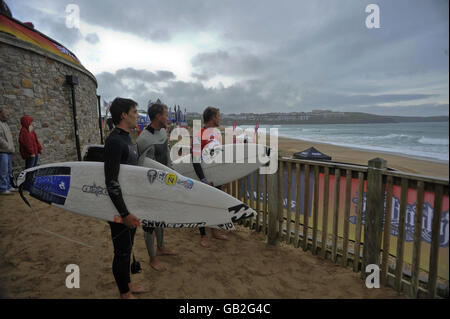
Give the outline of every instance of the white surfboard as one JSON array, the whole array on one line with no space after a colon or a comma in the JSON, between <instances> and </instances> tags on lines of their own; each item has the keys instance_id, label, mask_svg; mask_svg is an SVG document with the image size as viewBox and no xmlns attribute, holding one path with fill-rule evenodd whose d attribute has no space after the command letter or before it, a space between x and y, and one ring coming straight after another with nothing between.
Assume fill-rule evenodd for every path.
<instances>
[{"instance_id":1,"label":"white surfboard","mask_svg":"<svg viewBox=\"0 0 450 319\"><path fill-rule=\"evenodd\" d=\"M119 179L123 197L129 211L142 220L140 225L151 227L169 227L173 228L213 226L224 229L234 229L233 222L244 218L253 217L256 212L235 198L215 188L200 182L185 177L177 173L164 171L151 168L127 165L121 165ZM109 221L121 222L120 217L107 192L104 180L104 164L97 162L64 162L40 166L25 170L19 176L17 183L21 189L27 191L32 197L69 211Z\"/></svg>"},{"instance_id":2,"label":"white surfboard","mask_svg":"<svg viewBox=\"0 0 450 319\"><path fill-rule=\"evenodd\" d=\"M216 186L225 184L239 179L253 172L262 166L268 164L270 157L270 148L262 144L246 143L240 143L238 144L229 144L212 147L206 146L202 151L202 161L201 165L206 179L211 182ZM174 161L172 165L173 169L184 176L197 180L199 180L195 172L192 162L191 155L187 155ZM227 159L227 153L229 157Z\"/></svg>"},{"instance_id":3,"label":"white surfboard","mask_svg":"<svg viewBox=\"0 0 450 319\"><path fill-rule=\"evenodd\" d=\"M213 147L206 146L202 152L202 157L204 161L201 164L206 179L211 182L216 186L226 184L239 179L250 174L262 166L267 165L270 159L270 148L262 144L242 143L240 144L229 144ZM173 170L158 162L147 158L143 162L138 164L143 166L173 172L174 171L186 177L199 180L193 167L191 155L186 155L173 161L172 166ZM95 153L100 156L103 145L86 145L83 149L82 158L91 151ZM229 158L232 162L226 162ZM227 159L227 152L230 157Z\"/></svg>"}]
</instances>

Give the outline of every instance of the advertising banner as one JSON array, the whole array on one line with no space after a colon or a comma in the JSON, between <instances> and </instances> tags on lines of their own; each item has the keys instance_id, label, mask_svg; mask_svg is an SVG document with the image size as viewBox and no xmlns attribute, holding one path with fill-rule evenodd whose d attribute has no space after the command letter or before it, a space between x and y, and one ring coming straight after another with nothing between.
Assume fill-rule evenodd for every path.
<instances>
[{"instance_id":1,"label":"advertising banner","mask_svg":"<svg viewBox=\"0 0 450 319\"><path fill-rule=\"evenodd\" d=\"M432 224L434 209L434 193L425 191L421 234L421 251L420 266L422 270L428 271L432 233ZM443 196L440 233L440 243L438 267L438 276L448 281L449 275L449 195ZM417 190L409 187L407 199L404 256L404 262L412 265L413 245L415 229L414 220L416 212ZM297 204L300 205L300 214L304 215L304 186L305 180L304 171L300 171L300 202L296 203L296 172L294 167L292 171L291 194L291 202L287 204L288 171L285 167L283 179L283 209L290 207L294 219ZM400 210L401 187L394 185L393 189L390 230L390 240L389 251L390 255L396 256ZM351 187L351 199L349 223L349 238L351 242L355 240L358 199L358 178L352 178ZM339 237L343 237L346 182L346 175L340 177L340 196L338 214L338 233ZM336 176L330 175L329 180L328 234L333 234L334 185ZM318 231L322 231L323 205L324 174L320 172L319 179ZM314 171L310 172L309 184L308 226L313 227L312 213L313 209L314 187ZM367 181L364 181L362 224L365 225L366 197ZM260 201L263 202L263 187L264 175L260 175ZM248 177L253 178L256 191L256 172ZM247 194L250 195L250 182L247 182ZM364 233L362 231L361 242L364 243ZM253 196L255 201L257 196L255 190ZM303 222L303 216L300 221Z\"/></svg>"},{"instance_id":2,"label":"advertising banner","mask_svg":"<svg viewBox=\"0 0 450 319\"><path fill-rule=\"evenodd\" d=\"M28 42L39 47L39 48L57 55L65 59L82 67L80 62L75 55L71 53L68 49L40 33L25 26L16 20L7 17L3 15L0 15L0 32L8 33L23 41Z\"/></svg>"}]
</instances>

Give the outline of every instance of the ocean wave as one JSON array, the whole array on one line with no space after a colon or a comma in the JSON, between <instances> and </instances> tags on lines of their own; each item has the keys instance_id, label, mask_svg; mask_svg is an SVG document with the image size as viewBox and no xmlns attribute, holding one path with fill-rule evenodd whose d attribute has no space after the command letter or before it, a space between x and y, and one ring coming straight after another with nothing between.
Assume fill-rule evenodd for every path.
<instances>
[{"instance_id":1,"label":"ocean wave","mask_svg":"<svg viewBox=\"0 0 450 319\"><path fill-rule=\"evenodd\" d=\"M358 138L362 138L368 140L382 140L395 139L399 139L406 140L404 139L412 140L416 138L415 136L404 134L387 134L389 135L370 136L361 136Z\"/></svg>"},{"instance_id":2,"label":"ocean wave","mask_svg":"<svg viewBox=\"0 0 450 319\"><path fill-rule=\"evenodd\" d=\"M422 149L413 149L406 147L401 147L395 146L395 147L371 145L354 142L347 143L333 139L322 138L312 137L314 138L306 137L302 137L294 136L286 134L279 134L280 137L284 137L302 140L305 141L323 143L334 145L365 150L372 151L377 151L389 153L397 155L410 156L414 156L432 159L435 159L448 162L449 158L448 150L434 150L434 151Z\"/></svg>"},{"instance_id":3,"label":"ocean wave","mask_svg":"<svg viewBox=\"0 0 450 319\"><path fill-rule=\"evenodd\" d=\"M448 139L432 138L421 137L418 141L419 143L429 145L444 145L448 146L449 145L449 141Z\"/></svg>"}]
</instances>

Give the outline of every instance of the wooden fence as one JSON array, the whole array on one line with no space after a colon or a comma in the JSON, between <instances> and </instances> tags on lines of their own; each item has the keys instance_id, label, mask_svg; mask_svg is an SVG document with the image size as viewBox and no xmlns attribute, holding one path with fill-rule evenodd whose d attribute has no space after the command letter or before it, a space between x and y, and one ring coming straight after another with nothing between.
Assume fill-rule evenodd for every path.
<instances>
[{"instance_id":1,"label":"wooden fence","mask_svg":"<svg viewBox=\"0 0 450 319\"><path fill-rule=\"evenodd\" d=\"M283 158L279 160L278 173L270 175L260 175L257 171L241 179L228 184L225 189L228 193L246 203L257 211L257 218L240 221L240 224L267 235L267 243L272 244L282 241L332 261L344 267L352 267L354 272L361 272L361 278L365 279L367 275L365 271L367 265L374 264L379 266L381 283L416 298L448 298L448 212L446 210L446 220L442 219L443 200L445 196L448 204L449 184L448 180L409 174L388 170L384 159L376 159L369 161L368 166L360 166ZM424 194L434 197L432 222L429 215L424 216ZM429 244L424 242L422 231L425 217L431 228L431 239ZM409 263L404 259L406 234L409 239L408 247L412 250L412 259ZM447 247L441 248L442 231L446 232ZM438 275L442 272L442 262L447 273L447 278ZM407 203L415 193L415 205ZM439 264L439 256L442 251L447 252L440 257L445 259ZM395 221L391 220L393 208ZM395 192L401 196L393 197ZM424 252L425 245L429 253Z\"/></svg>"}]
</instances>

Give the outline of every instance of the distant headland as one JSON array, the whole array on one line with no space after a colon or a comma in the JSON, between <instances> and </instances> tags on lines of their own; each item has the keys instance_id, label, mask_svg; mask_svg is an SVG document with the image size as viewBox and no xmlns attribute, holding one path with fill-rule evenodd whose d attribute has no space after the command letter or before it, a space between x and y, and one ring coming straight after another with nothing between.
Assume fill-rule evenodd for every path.
<instances>
[{"instance_id":1,"label":"distant headland","mask_svg":"<svg viewBox=\"0 0 450 319\"><path fill-rule=\"evenodd\" d=\"M235 121L240 125L260 123L258 124L341 124L390 123L413 122L442 122L449 121L449 116L444 116L418 117L377 115L359 112L335 112L327 110L314 110L310 112L270 113L245 113L231 114L221 113L221 123L224 125L232 125ZM186 115L186 120L201 119L202 114L194 112L188 112Z\"/></svg>"}]
</instances>

